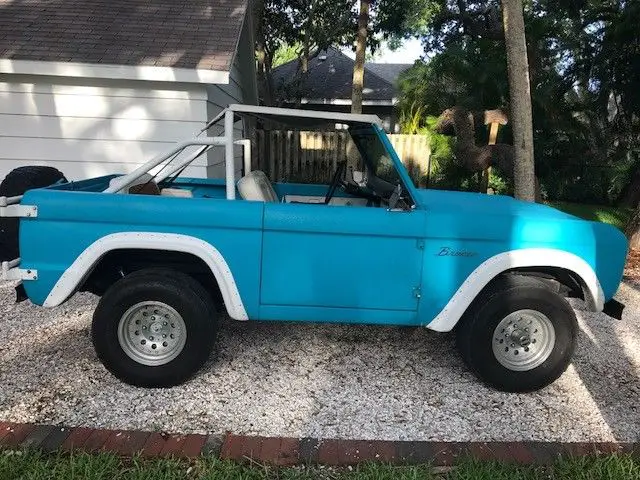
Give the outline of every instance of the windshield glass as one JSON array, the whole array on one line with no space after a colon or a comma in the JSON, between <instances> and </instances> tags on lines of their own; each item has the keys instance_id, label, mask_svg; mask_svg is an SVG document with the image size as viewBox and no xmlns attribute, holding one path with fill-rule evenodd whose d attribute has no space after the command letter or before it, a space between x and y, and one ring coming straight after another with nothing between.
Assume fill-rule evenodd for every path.
<instances>
[{"instance_id":1,"label":"windshield glass","mask_svg":"<svg viewBox=\"0 0 640 480\"><path fill-rule=\"evenodd\" d=\"M403 181L393 160L389 151L378 134L373 126L369 127L353 128L349 132L363 159L366 167L366 187L385 200L390 200L399 185L401 190L394 195L401 197L403 205L408 207L412 206L414 202L407 187Z\"/></svg>"},{"instance_id":2,"label":"windshield glass","mask_svg":"<svg viewBox=\"0 0 640 480\"><path fill-rule=\"evenodd\" d=\"M402 184L401 179L387 150L379 137L373 129L370 128L366 129L359 129L352 132L352 137L363 157L370 172L378 178L395 186L399 183Z\"/></svg>"}]
</instances>

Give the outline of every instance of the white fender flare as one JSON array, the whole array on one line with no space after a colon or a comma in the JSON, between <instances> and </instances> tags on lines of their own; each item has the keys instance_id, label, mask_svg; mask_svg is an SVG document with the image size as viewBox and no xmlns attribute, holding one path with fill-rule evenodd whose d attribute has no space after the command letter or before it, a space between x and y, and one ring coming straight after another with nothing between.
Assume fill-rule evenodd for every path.
<instances>
[{"instance_id":1,"label":"white fender flare","mask_svg":"<svg viewBox=\"0 0 640 480\"><path fill-rule=\"evenodd\" d=\"M478 266L466 279L439 314L426 326L430 329L441 332L446 332L452 330L472 302L481 291L487 285L498 275L508 270L527 267L557 267L570 271L579 276L586 288L585 300L593 311L601 311L604 307L604 293L593 268L583 259L574 254L562 250L546 248L530 248L510 251L496 255L488 259Z\"/></svg>"},{"instance_id":2,"label":"white fender flare","mask_svg":"<svg viewBox=\"0 0 640 480\"><path fill-rule=\"evenodd\" d=\"M236 320L247 320L248 317L231 270L223 257L217 249L207 242L194 237L179 234L144 232L124 232L111 234L98 239L83 251L62 275L51 290L43 304L46 307L53 307L61 304L77 289L80 284L91 272L101 258L107 253L114 250L129 249L146 249L182 252L192 254L204 261L211 270L216 279L229 315Z\"/></svg>"}]
</instances>

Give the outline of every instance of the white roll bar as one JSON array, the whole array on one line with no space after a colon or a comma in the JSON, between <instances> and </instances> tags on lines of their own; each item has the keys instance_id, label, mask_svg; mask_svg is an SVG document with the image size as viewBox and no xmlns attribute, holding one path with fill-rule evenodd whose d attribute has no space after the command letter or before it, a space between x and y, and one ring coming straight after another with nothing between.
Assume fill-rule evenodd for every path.
<instances>
[{"instance_id":1,"label":"white roll bar","mask_svg":"<svg viewBox=\"0 0 640 480\"><path fill-rule=\"evenodd\" d=\"M166 172L156 175L156 181L164 180L187 166L194 160L214 146L225 146L226 199L234 200L236 193L235 176L234 144L239 144L244 147L243 164L245 175L251 171L251 144L249 140L244 139L234 142L234 128L235 116L250 115L269 120L283 120L287 123L297 124L304 119L308 119L320 122L329 122L353 124L374 124L381 125L380 119L374 115L344 114L333 112L322 112L260 106L231 104L208 122L198 135L204 133L212 126L224 118L224 136L197 138L179 143L171 150L158 156L127 174L112 180L103 193L115 193L129 186L152 169L167 161L166 169L171 161L186 148L192 146L202 146L196 152L168 168ZM0 203L0 212L3 207Z\"/></svg>"},{"instance_id":2,"label":"white roll bar","mask_svg":"<svg viewBox=\"0 0 640 480\"><path fill-rule=\"evenodd\" d=\"M174 148L167 152L158 156L137 168L133 172L114 179L112 183L108 188L104 190L104 193L116 193L130 185L143 175L153 168L159 165L168 159L181 152L187 147L200 145L210 147L216 145L226 145L227 139L226 137L211 137L197 138L179 143Z\"/></svg>"},{"instance_id":3,"label":"white roll bar","mask_svg":"<svg viewBox=\"0 0 640 480\"><path fill-rule=\"evenodd\" d=\"M230 110L226 110L224 119L225 135L225 156L226 178L226 198L229 200L234 200L236 187L235 182L235 172L234 149L233 129L234 121L234 112Z\"/></svg>"},{"instance_id":4,"label":"white roll bar","mask_svg":"<svg viewBox=\"0 0 640 480\"><path fill-rule=\"evenodd\" d=\"M207 151L213 147L209 145L207 145L200 148L183 160L162 174L158 174L155 179L157 183L158 183L171 176L186 166L198 157L203 154Z\"/></svg>"}]
</instances>

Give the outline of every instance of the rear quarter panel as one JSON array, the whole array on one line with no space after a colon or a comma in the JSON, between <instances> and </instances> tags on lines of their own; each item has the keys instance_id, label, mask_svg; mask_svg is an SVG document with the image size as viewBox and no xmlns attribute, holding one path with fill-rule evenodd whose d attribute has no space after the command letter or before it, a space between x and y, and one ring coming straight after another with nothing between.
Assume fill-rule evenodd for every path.
<instances>
[{"instance_id":1,"label":"rear quarter panel","mask_svg":"<svg viewBox=\"0 0 640 480\"><path fill-rule=\"evenodd\" d=\"M38 205L38 217L33 219L22 219L20 226L20 249L23 268L38 269L38 280L25 282L25 288L30 299L35 303L41 305L59 278L84 250L97 240L107 235L122 232L140 232L173 233L191 236L206 241L220 251L233 274L248 315L253 317L258 313L259 269L261 255L263 204L259 202L227 201L222 199L184 198L138 195L125 195L72 191L55 191L45 189L26 192L22 203Z\"/></svg>"}]
</instances>

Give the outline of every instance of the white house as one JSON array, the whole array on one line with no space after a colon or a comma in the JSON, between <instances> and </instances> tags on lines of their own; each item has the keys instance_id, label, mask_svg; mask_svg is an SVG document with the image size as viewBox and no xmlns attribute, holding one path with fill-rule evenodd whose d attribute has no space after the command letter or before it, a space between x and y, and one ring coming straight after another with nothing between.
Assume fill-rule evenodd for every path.
<instances>
[{"instance_id":1,"label":"white house","mask_svg":"<svg viewBox=\"0 0 640 480\"><path fill-rule=\"evenodd\" d=\"M228 103L257 103L251 8L247 8L247 0L38 0L22 1L0 0L0 179L15 167L23 165L52 165L74 180L112 173L126 173L168 148L175 141L193 136ZM199 159L184 173L196 177L219 177L225 170L218 164L223 158L218 151L212 151L208 157Z\"/></svg>"}]
</instances>

